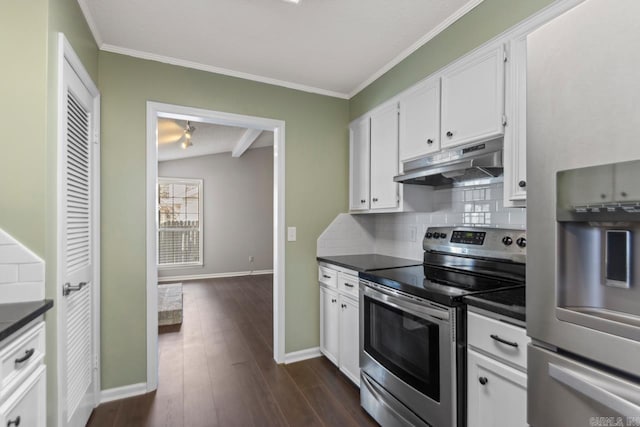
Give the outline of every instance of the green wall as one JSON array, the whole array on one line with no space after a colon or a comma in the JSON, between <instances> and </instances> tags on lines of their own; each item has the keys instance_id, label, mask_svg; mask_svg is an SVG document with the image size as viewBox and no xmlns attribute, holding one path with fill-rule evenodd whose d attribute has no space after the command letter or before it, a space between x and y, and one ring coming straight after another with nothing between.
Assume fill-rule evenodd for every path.
<instances>
[{"instance_id":1,"label":"green wall","mask_svg":"<svg viewBox=\"0 0 640 427\"><path fill-rule=\"evenodd\" d=\"M47 4L47 0L2 0L0 16L0 54L3 59L0 69L0 128L2 132L3 153L0 157L0 170L2 174L0 181L0 227L20 241L41 257L45 254L45 187L46 161L45 144L46 134Z\"/></svg>"},{"instance_id":2,"label":"green wall","mask_svg":"<svg viewBox=\"0 0 640 427\"><path fill-rule=\"evenodd\" d=\"M355 119L377 105L408 88L414 84L528 17L545 6L551 4L553 0L485 0L471 11L364 89L350 100L350 120Z\"/></svg>"},{"instance_id":3,"label":"green wall","mask_svg":"<svg viewBox=\"0 0 640 427\"><path fill-rule=\"evenodd\" d=\"M46 297L58 299L55 263L56 204L57 90L57 31L64 32L93 78L97 81L98 49L75 0L2 0L0 19L0 54L5 60L0 71L0 127L3 133L3 154L0 158L0 226L46 261ZM57 392L56 363L56 306L46 314L47 340L47 359L48 425L56 425Z\"/></svg>"},{"instance_id":4,"label":"green wall","mask_svg":"<svg viewBox=\"0 0 640 427\"><path fill-rule=\"evenodd\" d=\"M145 233L146 179L146 101L153 101L282 120L286 121L286 224L298 227L297 241L286 243L286 352L317 346L319 341L319 307L315 261L317 237L337 214L347 209L348 101L150 61L100 51L99 60L99 85L102 96L102 389L146 381L146 237Z\"/></svg>"}]
</instances>

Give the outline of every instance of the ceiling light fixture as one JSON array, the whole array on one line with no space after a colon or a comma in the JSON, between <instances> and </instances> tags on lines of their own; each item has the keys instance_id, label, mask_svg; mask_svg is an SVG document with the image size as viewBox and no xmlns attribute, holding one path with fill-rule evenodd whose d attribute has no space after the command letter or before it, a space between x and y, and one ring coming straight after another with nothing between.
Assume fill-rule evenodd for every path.
<instances>
[{"instance_id":1,"label":"ceiling light fixture","mask_svg":"<svg viewBox=\"0 0 640 427\"><path fill-rule=\"evenodd\" d=\"M193 144L191 140L192 139L192 135L195 130L195 126L194 128L190 123L190 121L187 121L186 124L184 131L183 140L181 144L182 149L187 149L187 148L192 146Z\"/></svg>"},{"instance_id":2,"label":"ceiling light fixture","mask_svg":"<svg viewBox=\"0 0 640 427\"><path fill-rule=\"evenodd\" d=\"M282 0L289 3L298 4L299 4L300 0Z\"/></svg>"}]
</instances>

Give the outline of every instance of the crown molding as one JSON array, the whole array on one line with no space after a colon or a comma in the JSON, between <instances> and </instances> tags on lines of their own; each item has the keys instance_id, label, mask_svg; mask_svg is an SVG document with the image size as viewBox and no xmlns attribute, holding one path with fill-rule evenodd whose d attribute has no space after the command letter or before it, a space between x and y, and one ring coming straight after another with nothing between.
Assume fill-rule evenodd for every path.
<instances>
[{"instance_id":1,"label":"crown molding","mask_svg":"<svg viewBox=\"0 0 640 427\"><path fill-rule=\"evenodd\" d=\"M459 19L485 0L471 0L443 21L436 27L430 31L406 49L360 84L347 95L349 99L356 95L388 71L397 65L425 44L434 38Z\"/></svg>"}]
</instances>

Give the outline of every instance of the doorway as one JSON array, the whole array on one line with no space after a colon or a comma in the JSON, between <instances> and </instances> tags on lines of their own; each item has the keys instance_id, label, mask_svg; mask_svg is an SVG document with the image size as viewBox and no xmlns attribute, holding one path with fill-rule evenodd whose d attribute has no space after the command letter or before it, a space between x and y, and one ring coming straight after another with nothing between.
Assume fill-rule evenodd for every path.
<instances>
[{"instance_id":1,"label":"doorway","mask_svg":"<svg viewBox=\"0 0 640 427\"><path fill-rule=\"evenodd\" d=\"M284 266L284 187L285 165L284 159L285 135L285 125L283 121L227 113L169 104L147 102L147 265L147 391L156 390L158 383L158 285L157 243L158 221L157 209L158 151L157 146L159 121L165 119L188 122L199 122L212 125L231 126L273 132L273 359L279 363L284 362L284 291L285 287Z\"/></svg>"}]
</instances>

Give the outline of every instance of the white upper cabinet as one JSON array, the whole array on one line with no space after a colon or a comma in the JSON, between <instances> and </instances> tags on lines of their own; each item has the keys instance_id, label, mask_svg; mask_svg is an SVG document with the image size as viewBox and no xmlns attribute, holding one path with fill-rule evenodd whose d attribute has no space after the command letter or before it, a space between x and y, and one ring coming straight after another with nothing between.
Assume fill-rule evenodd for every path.
<instances>
[{"instance_id":1,"label":"white upper cabinet","mask_svg":"<svg viewBox=\"0 0 640 427\"><path fill-rule=\"evenodd\" d=\"M510 41L509 46L509 57L507 63L506 82L505 112L508 119L505 129L504 142L504 207L522 207L526 206L527 186L526 163L526 74L527 66L526 35Z\"/></svg>"},{"instance_id":2,"label":"white upper cabinet","mask_svg":"<svg viewBox=\"0 0 640 427\"><path fill-rule=\"evenodd\" d=\"M504 67L505 55L504 46L500 46L472 56L456 64L444 72L442 76L442 110L441 143L442 147L449 147L470 142L488 140L503 135L504 131L503 121L504 113Z\"/></svg>"},{"instance_id":3,"label":"white upper cabinet","mask_svg":"<svg viewBox=\"0 0 640 427\"><path fill-rule=\"evenodd\" d=\"M370 120L368 116L360 120L353 122L350 126L350 211L365 211L369 209L370 203L369 197L370 175Z\"/></svg>"},{"instance_id":4,"label":"white upper cabinet","mask_svg":"<svg viewBox=\"0 0 640 427\"><path fill-rule=\"evenodd\" d=\"M440 150L440 77L427 79L402 97L400 101L400 122L399 153L401 161L410 160Z\"/></svg>"},{"instance_id":5,"label":"white upper cabinet","mask_svg":"<svg viewBox=\"0 0 640 427\"><path fill-rule=\"evenodd\" d=\"M384 209L396 209L399 204L399 184L393 181L394 176L398 175L398 121L398 104L394 102L387 105L371 114L371 132L370 145L371 149L370 190L371 199L370 206L371 210Z\"/></svg>"}]
</instances>

